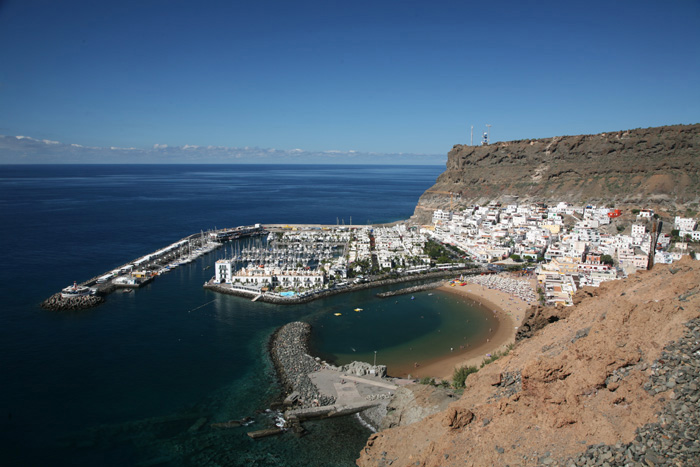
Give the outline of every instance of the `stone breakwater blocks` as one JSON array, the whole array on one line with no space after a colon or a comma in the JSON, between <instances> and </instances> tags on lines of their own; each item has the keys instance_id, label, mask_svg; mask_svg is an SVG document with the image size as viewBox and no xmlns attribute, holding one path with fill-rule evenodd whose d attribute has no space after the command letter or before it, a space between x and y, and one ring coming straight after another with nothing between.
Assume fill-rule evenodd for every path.
<instances>
[{"instance_id":1,"label":"stone breakwater blocks","mask_svg":"<svg viewBox=\"0 0 700 467\"><path fill-rule=\"evenodd\" d=\"M53 295L40 304L42 308L52 311L64 311L88 309L96 306L104 302L104 297L93 295L70 298L63 298L60 293L58 293Z\"/></svg>"},{"instance_id":2,"label":"stone breakwater blocks","mask_svg":"<svg viewBox=\"0 0 700 467\"><path fill-rule=\"evenodd\" d=\"M321 394L307 375L321 369L321 365L317 361L307 354L307 343L310 327L309 323L293 322L282 327L274 334L271 349L272 358L283 384L287 387L288 391L294 391L298 393L297 401L301 406L324 405L330 405L335 402L335 398Z\"/></svg>"},{"instance_id":3,"label":"stone breakwater blocks","mask_svg":"<svg viewBox=\"0 0 700 467\"><path fill-rule=\"evenodd\" d=\"M386 292L382 293L378 293L376 296L380 298L384 298L406 294L428 290L434 289L444 285L444 281L435 282L401 289L399 290Z\"/></svg>"}]
</instances>

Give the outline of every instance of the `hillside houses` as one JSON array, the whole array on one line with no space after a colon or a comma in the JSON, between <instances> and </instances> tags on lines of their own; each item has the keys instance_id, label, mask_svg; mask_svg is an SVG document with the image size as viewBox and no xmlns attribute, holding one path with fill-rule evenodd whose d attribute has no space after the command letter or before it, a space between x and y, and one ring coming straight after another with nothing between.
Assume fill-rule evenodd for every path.
<instances>
[{"instance_id":1,"label":"hillside houses","mask_svg":"<svg viewBox=\"0 0 700 467\"><path fill-rule=\"evenodd\" d=\"M576 206L562 202L552 206L541 204L524 205L491 203L486 206L473 206L459 212L435 211L432 225L421 230L428 236L443 243L455 245L470 255L473 260L485 263L499 262L513 255L526 259L543 261L537 268L538 283L546 303L572 305L572 296L580 286L597 286L603 282L640 269L647 269L650 255L658 262L669 262L680 259L682 251L664 251L671 247L670 235L660 235L656 245L652 245L654 235L648 231L646 222L654 217L653 209L640 210L629 234L611 234L607 228L622 212L608 207ZM694 219L676 217L675 227L684 236L700 241L700 232L693 230L698 226ZM616 261L617 268L601 260L606 255Z\"/></svg>"}]
</instances>

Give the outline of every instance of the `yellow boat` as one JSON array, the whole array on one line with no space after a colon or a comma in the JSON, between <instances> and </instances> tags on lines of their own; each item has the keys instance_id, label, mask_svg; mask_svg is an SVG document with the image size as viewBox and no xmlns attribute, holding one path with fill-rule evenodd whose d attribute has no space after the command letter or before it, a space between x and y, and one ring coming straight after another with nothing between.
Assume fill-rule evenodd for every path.
<instances>
[{"instance_id":1,"label":"yellow boat","mask_svg":"<svg viewBox=\"0 0 700 467\"><path fill-rule=\"evenodd\" d=\"M359 312L364 310L361 308L357 308L353 310L357 312Z\"/></svg>"},{"instance_id":2,"label":"yellow boat","mask_svg":"<svg viewBox=\"0 0 700 467\"><path fill-rule=\"evenodd\" d=\"M335 316L341 316L341 313L334 313Z\"/></svg>"}]
</instances>

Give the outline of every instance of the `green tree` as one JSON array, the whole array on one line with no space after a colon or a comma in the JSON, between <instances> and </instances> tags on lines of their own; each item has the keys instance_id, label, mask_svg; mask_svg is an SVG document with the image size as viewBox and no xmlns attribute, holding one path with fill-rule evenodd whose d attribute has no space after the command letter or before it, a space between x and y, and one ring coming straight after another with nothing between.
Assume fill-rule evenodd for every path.
<instances>
[{"instance_id":1,"label":"green tree","mask_svg":"<svg viewBox=\"0 0 700 467\"><path fill-rule=\"evenodd\" d=\"M469 375L478 371L478 368L475 366L460 366L462 367L455 368L453 374L453 387L457 389L464 388L466 380Z\"/></svg>"},{"instance_id":2,"label":"green tree","mask_svg":"<svg viewBox=\"0 0 700 467\"><path fill-rule=\"evenodd\" d=\"M614 260L611 255L606 254L601 256L601 261L604 265L605 264L612 266L614 264Z\"/></svg>"}]
</instances>

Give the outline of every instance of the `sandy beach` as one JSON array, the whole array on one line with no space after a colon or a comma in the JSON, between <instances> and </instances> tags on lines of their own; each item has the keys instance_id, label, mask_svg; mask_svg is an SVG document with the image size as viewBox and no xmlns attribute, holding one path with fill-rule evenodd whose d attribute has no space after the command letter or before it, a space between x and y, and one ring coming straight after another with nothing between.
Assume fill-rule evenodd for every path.
<instances>
[{"instance_id":1,"label":"sandy beach","mask_svg":"<svg viewBox=\"0 0 700 467\"><path fill-rule=\"evenodd\" d=\"M505 348L514 341L517 328L522 322L526 310L530 305L525 301L506 292L488 288L484 286L470 282L463 286L450 286L449 281L437 290L462 296L478 302L495 314L498 320L498 324L491 334L463 349L457 349L448 355L423 363L418 368L410 368L400 369L400 373L410 373L413 378L431 377L451 381L455 367L466 365L473 365L479 367L486 355Z\"/></svg>"}]
</instances>

